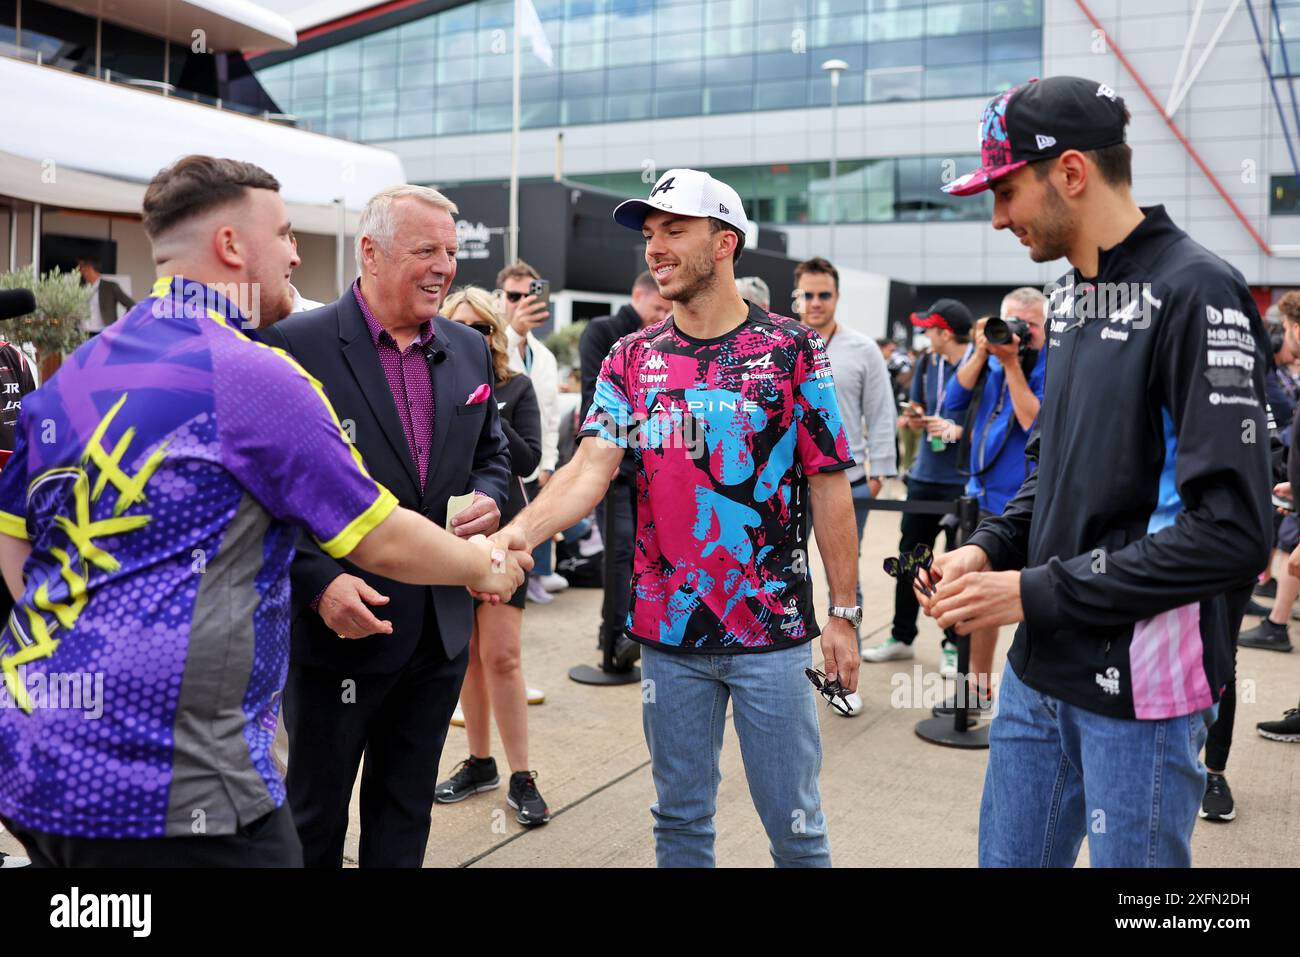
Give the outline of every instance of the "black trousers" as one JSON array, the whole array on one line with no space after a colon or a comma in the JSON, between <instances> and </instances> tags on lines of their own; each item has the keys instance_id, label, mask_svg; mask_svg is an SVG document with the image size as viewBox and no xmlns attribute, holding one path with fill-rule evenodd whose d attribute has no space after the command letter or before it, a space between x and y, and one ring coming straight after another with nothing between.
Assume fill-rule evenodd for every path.
<instances>
[{"instance_id":1,"label":"black trousers","mask_svg":"<svg viewBox=\"0 0 1300 957\"><path fill-rule=\"evenodd\" d=\"M1209 730L1205 748L1205 763L1208 768L1221 772L1225 770L1230 751L1235 721L1236 703L1236 664L1237 642L1246 606L1253 593L1254 584L1252 583L1227 595L1228 612L1233 654L1233 672L1219 701L1219 708L1216 720Z\"/></svg>"},{"instance_id":2,"label":"black trousers","mask_svg":"<svg viewBox=\"0 0 1300 957\"><path fill-rule=\"evenodd\" d=\"M451 661L446 656L431 613L425 617L432 630L424 636L411 660L397 673L374 675L354 675L290 664L284 695L285 726L290 744L286 787L307 868L341 868L352 792L363 756L360 801L361 826L359 866L419 868L424 860L440 757L468 663L468 648Z\"/></svg>"},{"instance_id":3,"label":"black trousers","mask_svg":"<svg viewBox=\"0 0 1300 957\"><path fill-rule=\"evenodd\" d=\"M909 581L899 579L896 584L895 611L891 634L896 640L910 645L918 634L917 621L919 605ZM918 544L923 543L934 547L944 515L912 514L904 513L901 518L900 554L910 552ZM954 501L965 493L963 486L933 483L907 478L908 500L929 500ZM946 535L946 547L951 550L955 545L956 528L948 525Z\"/></svg>"},{"instance_id":4,"label":"black trousers","mask_svg":"<svg viewBox=\"0 0 1300 957\"><path fill-rule=\"evenodd\" d=\"M289 808L286 804L230 835L220 836L195 836L147 839L99 839L68 837L29 829L5 819L3 824L23 845L33 867L56 868L138 868L157 867L174 868L281 867L294 868L303 866L302 851Z\"/></svg>"},{"instance_id":5,"label":"black trousers","mask_svg":"<svg viewBox=\"0 0 1300 957\"><path fill-rule=\"evenodd\" d=\"M604 504L597 512L606 553L601 635L619 636L625 633L630 603L636 529L635 518L636 480L619 474L609 485Z\"/></svg>"}]
</instances>

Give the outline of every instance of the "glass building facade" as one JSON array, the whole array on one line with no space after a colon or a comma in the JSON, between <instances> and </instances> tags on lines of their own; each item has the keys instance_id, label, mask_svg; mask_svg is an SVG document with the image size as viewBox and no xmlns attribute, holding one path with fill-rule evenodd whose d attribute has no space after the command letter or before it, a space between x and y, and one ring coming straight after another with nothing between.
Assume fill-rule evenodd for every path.
<instances>
[{"instance_id":1,"label":"glass building facade","mask_svg":"<svg viewBox=\"0 0 1300 957\"><path fill-rule=\"evenodd\" d=\"M555 56L550 68L525 49L523 56L522 126L533 128L823 106L829 105L831 84L819 64L834 57L848 62L838 97L842 105L990 95L1042 73L1042 1L1035 0L533 0ZM365 141L502 131L510 129L513 0L480 0L258 69L258 77L282 110L295 115L303 125L330 135Z\"/></svg>"},{"instance_id":2,"label":"glass building facade","mask_svg":"<svg viewBox=\"0 0 1300 957\"><path fill-rule=\"evenodd\" d=\"M988 221L992 213L992 192L964 198L948 197L938 187L980 164L978 155L964 156L922 156L839 161L836 201L839 210L838 223L857 223L960 221ZM760 223L776 225L830 222L831 199L829 162L727 167L710 166L709 172L738 190L749 216ZM568 178L629 196L645 195L647 187L646 174L636 171L589 175L575 174Z\"/></svg>"}]
</instances>

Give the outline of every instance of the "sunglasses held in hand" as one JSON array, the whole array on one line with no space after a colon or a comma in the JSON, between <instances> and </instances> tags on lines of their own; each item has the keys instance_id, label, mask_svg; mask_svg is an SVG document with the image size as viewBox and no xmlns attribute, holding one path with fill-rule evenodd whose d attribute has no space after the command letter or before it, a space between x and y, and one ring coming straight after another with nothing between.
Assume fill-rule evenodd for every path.
<instances>
[{"instance_id":1,"label":"sunglasses held in hand","mask_svg":"<svg viewBox=\"0 0 1300 957\"><path fill-rule=\"evenodd\" d=\"M825 673L815 669L806 668L805 673L818 692L826 699L829 706L833 707L843 715L851 716L851 711L847 702L847 694L838 679L829 682Z\"/></svg>"}]
</instances>

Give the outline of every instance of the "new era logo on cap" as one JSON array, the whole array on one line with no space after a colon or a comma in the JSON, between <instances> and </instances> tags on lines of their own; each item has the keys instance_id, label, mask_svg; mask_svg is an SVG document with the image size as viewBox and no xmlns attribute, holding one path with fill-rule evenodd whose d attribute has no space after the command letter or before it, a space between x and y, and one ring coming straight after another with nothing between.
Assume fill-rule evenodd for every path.
<instances>
[{"instance_id":1,"label":"new era logo on cap","mask_svg":"<svg viewBox=\"0 0 1300 957\"><path fill-rule=\"evenodd\" d=\"M739 195L728 185L704 172L691 169L670 169L661 176L646 200L630 199L618 205L614 212L614 219L620 224L639 231L647 215L654 210L667 211L690 217L710 217L719 219L734 227L743 237L750 229Z\"/></svg>"},{"instance_id":2,"label":"new era logo on cap","mask_svg":"<svg viewBox=\"0 0 1300 957\"><path fill-rule=\"evenodd\" d=\"M1036 144L1039 150L1043 150L1055 145L1057 141L1054 137L1042 134L1036 134Z\"/></svg>"}]
</instances>

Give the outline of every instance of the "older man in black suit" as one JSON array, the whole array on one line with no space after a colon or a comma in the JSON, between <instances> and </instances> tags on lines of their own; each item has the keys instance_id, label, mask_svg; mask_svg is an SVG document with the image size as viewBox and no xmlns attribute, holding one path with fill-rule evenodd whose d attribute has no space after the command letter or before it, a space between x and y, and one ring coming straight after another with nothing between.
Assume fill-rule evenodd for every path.
<instances>
[{"instance_id":1,"label":"older man in black suit","mask_svg":"<svg viewBox=\"0 0 1300 957\"><path fill-rule=\"evenodd\" d=\"M360 866L420 867L427 842L440 754L466 667L473 613L471 596L462 588L410 586L375 576L328 556L304 538L292 571L294 626L284 709L289 742L287 788L307 867L341 867L350 798L362 756ZM396 494L402 504L444 524L452 496L472 495L471 503L452 517L452 530L461 537L495 531L511 471L506 442L497 422L491 355L480 333L437 316L456 271L455 204L433 189L404 185L377 193L362 213L355 251L360 277L337 301L261 330L262 341L285 349L320 381L372 476Z\"/></svg>"}]
</instances>

